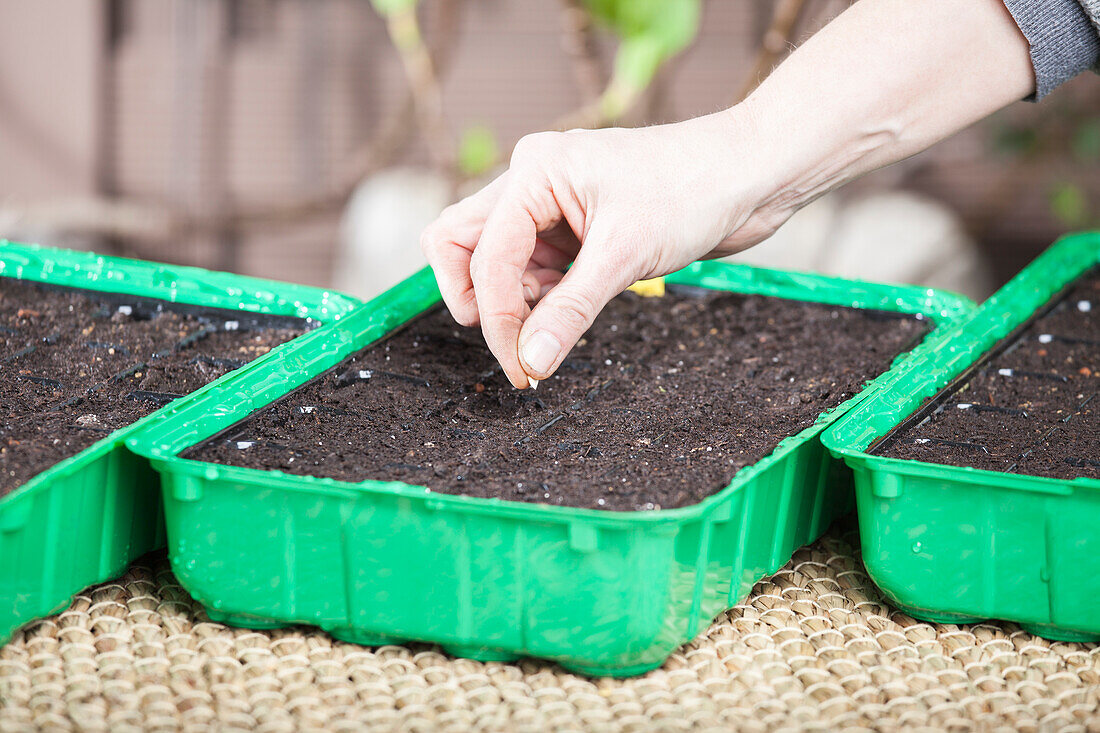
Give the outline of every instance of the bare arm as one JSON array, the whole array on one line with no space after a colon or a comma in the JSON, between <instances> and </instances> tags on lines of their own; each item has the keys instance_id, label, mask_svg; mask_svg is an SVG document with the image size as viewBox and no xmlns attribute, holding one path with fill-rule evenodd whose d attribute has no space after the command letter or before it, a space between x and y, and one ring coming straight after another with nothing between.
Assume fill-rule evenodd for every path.
<instances>
[{"instance_id":1,"label":"bare arm","mask_svg":"<svg viewBox=\"0 0 1100 733\"><path fill-rule=\"evenodd\" d=\"M1000 0L861 0L799 48L743 103L722 112L671 125L644 128L540 133L523 138L514 150L509 170L480 192L447 209L421 238L449 310L461 324L481 325L488 345L518 389L550 375L608 301L635 280L669 273L697 259L730 254L762 241L804 204L862 174L914 154L1033 91L1034 81L1027 43Z\"/></svg>"},{"instance_id":2,"label":"bare arm","mask_svg":"<svg viewBox=\"0 0 1100 733\"><path fill-rule=\"evenodd\" d=\"M804 44L762 84L746 103L773 167L761 207L800 205L862 174L913 155L1032 92L1034 84L1027 43L1000 0L909 2L905 0L867 0L857 3Z\"/></svg>"}]
</instances>

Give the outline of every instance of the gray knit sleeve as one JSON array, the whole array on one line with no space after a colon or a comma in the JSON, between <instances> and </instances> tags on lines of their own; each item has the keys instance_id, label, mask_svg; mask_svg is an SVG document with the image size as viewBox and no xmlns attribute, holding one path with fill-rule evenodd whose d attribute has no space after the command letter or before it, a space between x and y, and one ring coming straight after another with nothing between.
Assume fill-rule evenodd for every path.
<instances>
[{"instance_id":1,"label":"gray knit sleeve","mask_svg":"<svg viewBox=\"0 0 1100 733\"><path fill-rule=\"evenodd\" d=\"M1004 0L1005 5L1029 43L1031 57L1036 79L1036 90L1030 100L1038 100L1072 77L1091 68L1100 68L1100 0Z\"/></svg>"}]
</instances>

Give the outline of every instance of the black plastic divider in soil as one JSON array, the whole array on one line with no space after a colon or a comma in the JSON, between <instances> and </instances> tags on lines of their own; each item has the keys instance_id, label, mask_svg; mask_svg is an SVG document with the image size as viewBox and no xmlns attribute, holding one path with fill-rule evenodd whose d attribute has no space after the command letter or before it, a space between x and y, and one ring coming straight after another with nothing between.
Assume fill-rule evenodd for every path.
<instances>
[{"instance_id":1,"label":"black plastic divider in soil","mask_svg":"<svg viewBox=\"0 0 1100 733\"><path fill-rule=\"evenodd\" d=\"M430 312L383 341L365 349L271 405L183 454L186 458L351 481L397 480L445 493L614 510L673 508L693 504L725 487L737 471L769 454L781 440L811 425L821 413L845 401L927 333L929 324L911 316L707 290L674 288L665 298L640 298L629 292L611 302L557 372L534 391L516 391L509 385L476 330L460 329L442 309Z\"/></svg>"},{"instance_id":2,"label":"black plastic divider in soil","mask_svg":"<svg viewBox=\"0 0 1100 733\"><path fill-rule=\"evenodd\" d=\"M36 474L179 397L193 391L314 326L303 319L183 305L147 299L129 299L115 294L45 285L0 277L0 497L5 495Z\"/></svg>"},{"instance_id":3,"label":"black plastic divider in soil","mask_svg":"<svg viewBox=\"0 0 1100 733\"><path fill-rule=\"evenodd\" d=\"M933 398L868 450L876 455L1062 479L1100 476L1097 454L1100 441L1100 269L1094 269L1077 280Z\"/></svg>"}]
</instances>

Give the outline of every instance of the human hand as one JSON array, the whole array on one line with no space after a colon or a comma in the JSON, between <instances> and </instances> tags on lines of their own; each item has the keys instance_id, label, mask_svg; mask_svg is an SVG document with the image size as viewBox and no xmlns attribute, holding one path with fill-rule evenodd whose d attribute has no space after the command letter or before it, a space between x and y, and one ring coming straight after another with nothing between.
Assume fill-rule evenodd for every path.
<instances>
[{"instance_id":1,"label":"human hand","mask_svg":"<svg viewBox=\"0 0 1100 733\"><path fill-rule=\"evenodd\" d=\"M446 304L459 323L481 326L487 343L515 387L550 376L608 300L636 280L666 274L700 258L730 254L763 240L802 205L860 175L912 155L1036 89L1027 41L1001 0L860 0L802 45L745 101L725 111L676 124L645 128L543 133L523 138L514 150L509 170L480 192L447 209L422 237L422 246L434 270Z\"/></svg>"},{"instance_id":2,"label":"human hand","mask_svg":"<svg viewBox=\"0 0 1100 733\"><path fill-rule=\"evenodd\" d=\"M445 210L420 241L436 275L446 305L459 324L481 325L487 343L513 385L520 389L551 375L607 302L635 281L670 273L700 258L731 254L767 237L786 217L780 214L761 215L744 172L749 157L735 153L735 140L748 138L744 116L738 108L677 124L635 129L585 130L529 135L517 144L507 171L479 192Z\"/></svg>"}]
</instances>

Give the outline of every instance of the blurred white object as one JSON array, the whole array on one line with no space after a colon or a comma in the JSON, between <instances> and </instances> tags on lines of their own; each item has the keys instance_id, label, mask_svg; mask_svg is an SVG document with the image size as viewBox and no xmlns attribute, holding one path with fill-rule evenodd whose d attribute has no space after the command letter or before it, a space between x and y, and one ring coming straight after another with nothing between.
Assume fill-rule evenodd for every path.
<instances>
[{"instance_id":1,"label":"blurred white object","mask_svg":"<svg viewBox=\"0 0 1100 733\"><path fill-rule=\"evenodd\" d=\"M351 196L341 222L340 246L337 254L333 281L337 289L361 298L373 297L423 267L426 263L419 246L420 234L450 201L450 187L445 177L429 170L403 167L381 171L362 182Z\"/></svg>"},{"instance_id":2,"label":"blurred white object","mask_svg":"<svg viewBox=\"0 0 1100 733\"><path fill-rule=\"evenodd\" d=\"M817 272L845 277L885 282L912 283L959 292L980 301L992 292L994 286L987 263L976 245L966 233L959 218L946 205L910 192L894 191L845 199L835 194L823 197L798 212L769 239L746 252L733 256L728 260L770 267Z\"/></svg>"}]
</instances>

